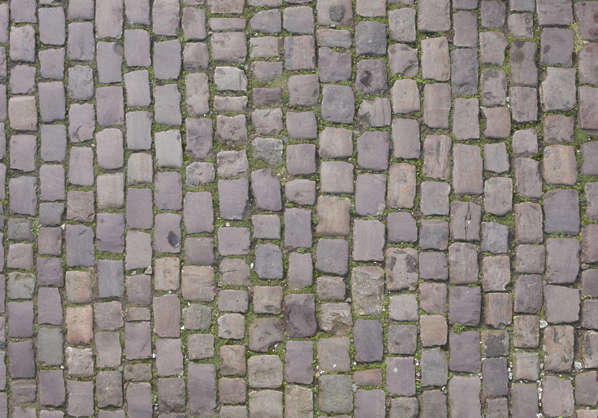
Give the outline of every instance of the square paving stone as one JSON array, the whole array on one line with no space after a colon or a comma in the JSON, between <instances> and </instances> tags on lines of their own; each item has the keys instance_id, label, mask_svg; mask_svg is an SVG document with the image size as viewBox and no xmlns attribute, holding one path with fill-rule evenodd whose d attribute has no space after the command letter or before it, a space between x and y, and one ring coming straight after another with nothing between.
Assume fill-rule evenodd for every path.
<instances>
[{"instance_id":1,"label":"square paving stone","mask_svg":"<svg viewBox=\"0 0 598 418\"><path fill-rule=\"evenodd\" d=\"M442 0L426 0L418 4L418 20L417 25L419 30L423 32L442 32L450 29L450 5L448 1Z\"/></svg>"},{"instance_id":2,"label":"square paving stone","mask_svg":"<svg viewBox=\"0 0 598 418\"><path fill-rule=\"evenodd\" d=\"M415 385L415 367L413 357L389 357L386 362L386 384L389 394L397 396L411 396L415 395L416 388Z\"/></svg>"},{"instance_id":3,"label":"square paving stone","mask_svg":"<svg viewBox=\"0 0 598 418\"><path fill-rule=\"evenodd\" d=\"M534 348L538 346L540 329L539 328L539 320L537 316L532 315L514 316L513 333L513 343L515 347L524 348Z\"/></svg>"},{"instance_id":4,"label":"square paving stone","mask_svg":"<svg viewBox=\"0 0 598 418\"><path fill-rule=\"evenodd\" d=\"M328 276L320 276L317 280L316 286L316 290L319 298L324 301L337 301L344 300L346 292L345 284L342 278L338 277Z\"/></svg>"},{"instance_id":5,"label":"square paving stone","mask_svg":"<svg viewBox=\"0 0 598 418\"><path fill-rule=\"evenodd\" d=\"M414 354L416 350L417 340L417 325L401 325L391 324L388 329L387 344L389 353L396 354Z\"/></svg>"},{"instance_id":6,"label":"square paving stone","mask_svg":"<svg viewBox=\"0 0 598 418\"><path fill-rule=\"evenodd\" d=\"M249 358L247 365L248 367L248 375L249 385L254 388L274 388L279 387L282 383L283 378L282 371L282 363L279 357L274 355L257 355Z\"/></svg>"},{"instance_id":7,"label":"square paving stone","mask_svg":"<svg viewBox=\"0 0 598 418\"><path fill-rule=\"evenodd\" d=\"M368 94L373 94L383 92L387 89L386 67L384 61L380 60L362 60L357 63L356 90Z\"/></svg>"},{"instance_id":8,"label":"square paving stone","mask_svg":"<svg viewBox=\"0 0 598 418\"><path fill-rule=\"evenodd\" d=\"M309 144L298 144L296 145L290 145L287 147L286 162L287 169L291 175L308 175L314 173L316 170L316 166L315 145Z\"/></svg>"},{"instance_id":9,"label":"square paving stone","mask_svg":"<svg viewBox=\"0 0 598 418\"><path fill-rule=\"evenodd\" d=\"M289 287L293 289L302 289L311 286L313 282L313 256L309 253L292 252L288 256L288 270L287 274Z\"/></svg>"},{"instance_id":10,"label":"square paving stone","mask_svg":"<svg viewBox=\"0 0 598 418\"><path fill-rule=\"evenodd\" d=\"M415 294L405 294L401 295L391 296L389 304L389 315L390 319L398 321L418 321L418 303Z\"/></svg>"},{"instance_id":11,"label":"square paving stone","mask_svg":"<svg viewBox=\"0 0 598 418\"><path fill-rule=\"evenodd\" d=\"M150 154L144 153L134 153L130 155L127 164L127 184L136 184L151 183L153 180L153 162Z\"/></svg>"},{"instance_id":12,"label":"square paving stone","mask_svg":"<svg viewBox=\"0 0 598 418\"><path fill-rule=\"evenodd\" d=\"M93 382L78 381L72 380L67 380L67 403L68 407L67 411L70 415L79 416L92 415L94 408Z\"/></svg>"},{"instance_id":13,"label":"square paving stone","mask_svg":"<svg viewBox=\"0 0 598 418\"><path fill-rule=\"evenodd\" d=\"M352 382L349 376L337 375L330 375L326 376L320 376L319 381L320 391L318 397L318 403L321 410L330 413L336 413L351 412L353 407L353 397L351 389Z\"/></svg>"},{"instance_id":14,"label":"square paving stone","mask_svg":"<svg viewBox=\"0 0 598 418\"><path fill-rule=\"evenodd\" d=\"M10 125L12 129L30 131L36 129L37 123L36 99L32 96L14 96L9 99L8 106L8 110Z\"/></svg>"},{"instance_id":15,"label":"square paving stone","mask_svg":"<svg viewBox=\"0 0 598 418\"><path fill-rule=\"evenodd\" d=\"M356 220L353 227L354 233L353 259L363 261L383 261L384 236L384 225L378 221Z\"/></svg>"},{"instance_id":16,"label":"square paving stone","mask_svg":"<svg viewBox=\"0 0 598 418\"><path fill-rule=\"evenodd\" d=\"M445 352L437 348L433 349L426 349L422 350L422 356L421 360L422 370L422 386L441 386L446 384L448 376L448 364Z\"/></svg>"},{"instance_id":17,"label":"square paving stone","mask_svg":"<svg viewBox=\"0 0 598 418\"><path fill-rule=\"evenodd\" d=\"M451 284L460 284L473 283L477 282L479 270L478 267L478 249L474 244L460 243L452 243L449 248L448 258L449 266L449 279Z\"/></svg>"},{"instance_id":18,"label":"square paving stone","mask_svg":"<svg viewBox=\"0 0 598 418\"><path fill-rule=\"evenodd\" d=\"M255 253L255 271L259 278L266 279L283 279L283 268L282 253L281 248L273 244L260 244L256 246Z\"/></svg>"},{"instance_id":19,"label":"square paving stone","mask_svg":"<svg viewBox=\"0 0 598 418\"><path fill-rule=\"evenodd\" d=\"M329 85L328 84L323 86L322 101L322 118L330 122L343 123L352 123L354 114L355 105L353 92L351 88L347 86Z\"/></svg>"},{"instance_id":20,"label":"square paving stone","mask_svg":"<svg viewBox=\"0 0 598 418\"><path fill-rule=\"evenodd\" d=\"M387 236L390 242L415 242L417 239L417 225L415 220L411 214L407 212L391 212L387 218Z\"/></svg>"},{"instance_id":21,"label":"square paving stone","mask_svg":"<svg viewBox=\"0 0 598 418\"><path fill-rule=\"evenodd\" d=\"M420 226L420 232L419 239L421 249L429 249L446 250L448 246L449 227L447 221L435 220L423 220Z\"/></svg>"},{"instance_id":22,"label":"square paving stone","mask_svg":"<svg viewBox=\"0 0 598 418\"><path fill-rule=\"evenodd\" d=\"M509 333L505 330L482 330L482 356L489 357L499 357L507 355L509 351L509 345L510 341Z\"/></svg>"},{"instance_id":23,"label":"square paving stone","mask_svg":"<svg viewBox=\"0 0 598 418\"><path fill-rule=\"evenodd\" d=\"M351 55L347 53L343 53L337 52L330 48L325 47L319 48L318 57L320 76L320 82L334 82L347 80L351 78L351 67L352 69Z\"/></svg>"},{"instance_id":24,"label":"square paving stone","mask_svg":"<svg viewBox=\"0 0 598 418\"><path fill-rule=\"evenodd\" d=\"M97 119L99 124L103 126L122 125L124 121L124 104L122 87L111 86L107 87L99 87L96 89Z\"/></svg>"},{"instance_id":25,"label":"square paving stone","mask_svg":"<svg viewBox=\"0 0 598 418\"><path fill-rule=\"evenodd\" d=\"M405 44L395 43L397 44L391 44L388 48L389 63L390 71L392 75L400 74L405 76L412 77L418 73L419 66L418 62L416 49L412 48Z\"/></svg>"},{"instance_id":26,"label":"square paving stone","mask_svg":"<svg viewBox=\"0 0 598 418\"><path fill-rule=\"evenodd\" d=\"M60 79L64 78L64 66L65 48L57 48L55 49L49 49L40 51L38 55L40 63L40 73L43 77L51 79Z\"/></svg>"},{"instance_id":27,"label":"square paving stone","mask_svg":"<svg viewBox=\"0 0 598 418\"><path fill-rule=\"evenodd\" d=\"M353 21L352 4L350 0L322 0L317 3L317 13L318 23L321 25L333 26L340 25L350 25Z\"/></svg>"},{"instance_id":28,"label":"square paving stone","mask_svg":"<svg viewBox=\"0 0 598 418\"><path fill-rule=\"evenodd\" d=\"M544 296L546 316L547 321L551 323L562 323L575 322L579 320L580 308L580 297L579 290L562 286L548 285L544 287Z\"/></svg>"},{"instance_id":29,"label":"square paving stone","mask_svg":"<svg viewBox=\"0 0 598 418\"><path fill-rule=\"evenodd\" d=\"M427 280L447 280L449 275L448 259L445 253L439 252L425 251L427 252L421 252L419 256L419 270L420 278Z\"/></svg>"},{"instance_id":30,"label":"square paving stone","mask_svg":"<svg viewBox=\"0 0 598 418\"><path fill-rule=\"evenodd\" d=\"M465 325L475 326L479 324L481 311L481 297L480 288L478 287L455 286L449 288L449 319L451 323L458 323Z\"/></svg>"},{"instance_id":31,"label":"square paving stone","mask_svg":"<svg viewBox=\"0 0 598 418\"><path fill-rule=\"evenodd\" d=\"M423 315L420 317L421 337L423 346L427 347L439 345L445 345L447 341L447 330L448 332L447 322L445 318L439 315Z\"/></svg>"},{"instance_id":32,"label":"square paving stone","mask_svg":"<svg viewBox=\"0 0 598 418\"><path fill-rule=\"evenodd\" d=\"M566 416L572 414L574 409L574 401L573 388L570 381L556 376L547 376L542 379L543 391L543 412L547 415L559 416L560 415Z\"/></svg>"},{"instance_id":33,"label":"square paving stone","mask_svg":"<svg viewBox=\"0 0 598 418\"><path fill-rule=\"evenodd\" d=\"M494 328L503 328L512 322L512 298L510 294L502 293L488 293L484 295L484 320L486 324Z\"/></svg>"},{"instance_id":34,"label":"square paving stone","mask_svg":"<svg viewBox=\"0 0 598 418\"><path fill-rule=\"evenodd\" d=\"M385 207L386 183L386 179L384 175L372 174L362 174L357 176L355 196L356 196L356 203L355 205L357 214L364 216L379 215L382 213Z\"/></svg>"},{"instance_id":35,"label":"square paving stone","mask_svg":"<svg viewBox=\"0 0 598 418\"><path fill-rule=\"evenodd\" d=\"M561 2L553 0L541 0L537 2L536 8L537 6L538 20L541 25L567 25L571 24L573 17L572 5L570 1L565 1Z\"/></svg>"}]
</instances>

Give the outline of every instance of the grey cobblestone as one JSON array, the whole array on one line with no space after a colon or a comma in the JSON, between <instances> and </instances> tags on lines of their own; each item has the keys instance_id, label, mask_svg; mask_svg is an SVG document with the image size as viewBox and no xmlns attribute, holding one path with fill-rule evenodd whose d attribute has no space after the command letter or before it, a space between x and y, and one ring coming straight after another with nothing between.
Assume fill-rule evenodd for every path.
<instances>
[{"instance_id":1,"label":"grey cobblestone","mask_svg":"<svg viewBox=\"0 0 598 418\"><path fill-rule=\"evenodd\" d=\"M314 417L505 417L595 417L598 398L598 274L598 181L597 1L591 0L286 0L0 0L0 272L0 417L127 416Z\"/></svg>"}]
</instances>

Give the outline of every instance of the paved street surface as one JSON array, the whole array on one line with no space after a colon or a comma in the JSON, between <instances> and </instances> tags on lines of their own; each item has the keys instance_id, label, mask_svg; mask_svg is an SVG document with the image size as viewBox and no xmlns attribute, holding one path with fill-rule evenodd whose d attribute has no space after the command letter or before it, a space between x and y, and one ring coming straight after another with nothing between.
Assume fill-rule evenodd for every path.
<instances>
[{"instance_id":1,"label":"paved street surface","mask_svg":"<svg viewBox=\"0 0 598 418\"><path fill-rule=\"evenodd\" d=\"M3 0L0 4L0 407L0 417L148 417L295 418L313 417L397 418L475 418L598 417L598 0L94 0Z\"/></svg>"}]
</instances>

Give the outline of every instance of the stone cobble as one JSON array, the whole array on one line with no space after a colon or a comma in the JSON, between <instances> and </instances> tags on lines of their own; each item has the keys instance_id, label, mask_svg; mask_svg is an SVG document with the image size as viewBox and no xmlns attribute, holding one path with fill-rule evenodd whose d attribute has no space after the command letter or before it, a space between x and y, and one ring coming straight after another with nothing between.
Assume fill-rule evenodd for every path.
<instances>
[{"instance_id":1,"label":"stone cobble","mask_svg":"<svg viewBox=\"0 0 598 418\"><path fill-rule=\"evenodd\" d=\"M219 417L223 418L386 417L598 417L598 1L589 0L0 0L0 417Z\"/></svg>"}]
</instances>

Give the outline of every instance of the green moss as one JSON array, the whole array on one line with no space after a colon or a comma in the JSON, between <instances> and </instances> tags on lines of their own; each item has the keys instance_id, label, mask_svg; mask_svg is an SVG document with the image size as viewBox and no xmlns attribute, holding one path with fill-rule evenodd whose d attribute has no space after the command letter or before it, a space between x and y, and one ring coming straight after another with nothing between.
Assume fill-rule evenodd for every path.
<instances>
[{"instance_id":1,"label":"green moss","mask_svg":"<svg viewBox=\"0 0 598 418\"><path fill-rule=\"evenodd\" d=\"M460 324L454 324L452 327L453 332L459 334L466 330L466 328L464 325Z\"/></svg>"}]
</instances>

